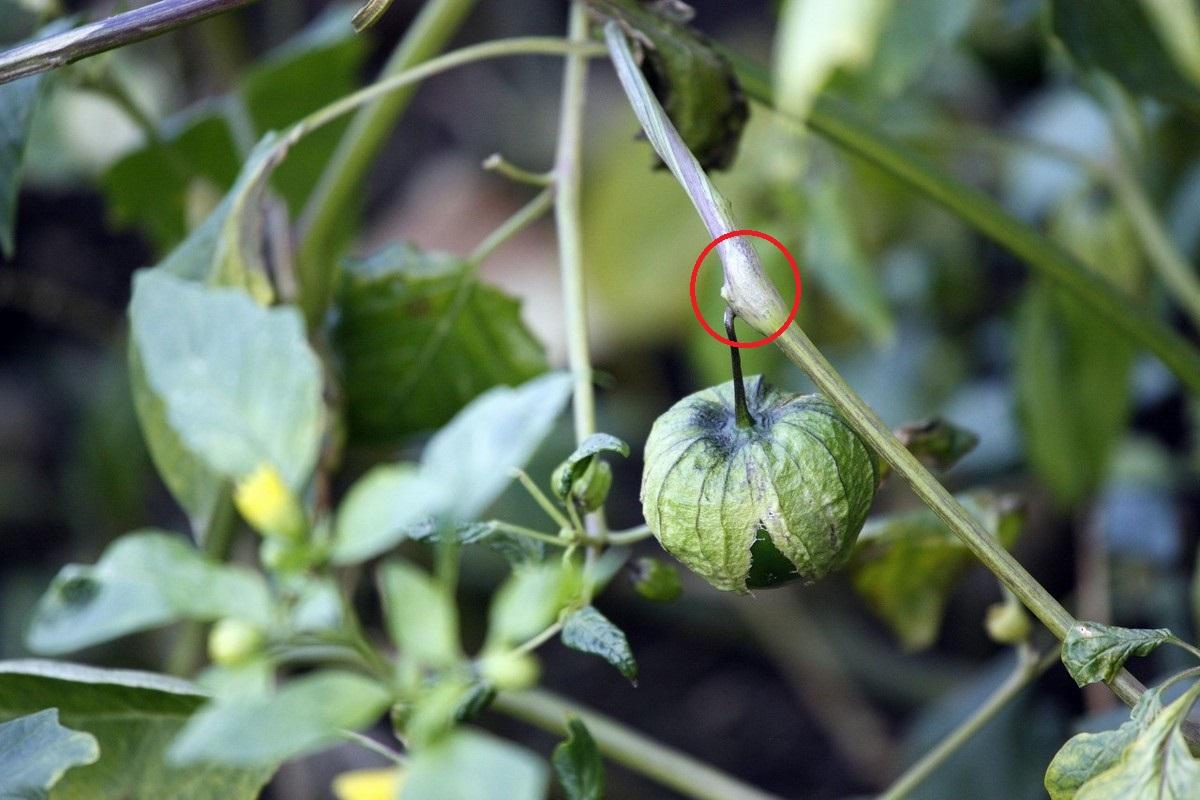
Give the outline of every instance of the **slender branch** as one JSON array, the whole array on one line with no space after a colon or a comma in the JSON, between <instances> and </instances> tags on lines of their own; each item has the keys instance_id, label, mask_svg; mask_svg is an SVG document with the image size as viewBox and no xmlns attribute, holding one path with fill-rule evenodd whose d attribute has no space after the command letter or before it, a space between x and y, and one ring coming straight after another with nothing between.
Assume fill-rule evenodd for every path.
<instances>
[{"instance_id":1,"label":"slender branch","mask_svg":"<svg viewBox=\"0 0 1200 800\"><path fill-rule=\"evenodd\" d=\"M154 37L212 16L249 5L257 0L161 0L155 3L13 48L0 54L0 84L22 77L57 68L96 54Z\"/></svg>"},{"instance_id":2,"label":"slender branch","mask_svg":"<svg viewBox=\"0 0 1200 800\"><path fill-rule=\"evenodd\" d=\"M583 56L568 56L565 61L558 139L554 170L555 190L555 215L558 232L558 245L567 333L568 360L573 379L573 410L576 441L581 442L595 432L595 405L586 316L586 301L583 273L582 238L580 224L580 165L582 154L582 120L586 93L587 61ZM586 6L579 0L571 4L568 37L571 41L584 42L588 39Z\"/></svg>"},{"instance_id":3,"label":"slender branch","mask_svg":"<svg viewBox=\"0 0 1200 800\"><path fill-rule=\"evenodd\" d=\"M541 187L551 186L554 181L553 173L536 173L518 166L510 162L498 153L494 153L483 161L482 165L485 170L495 172L516 182Z\"/></svg>"},{"instance_id":4,"label":"slender branch","mask_svg":"<svg viewBox=\"0 0 1200 800\"><path fill-rule=\"evenodd\" d=\"M754 788L687 755L628 728L620 722L546 691L529 691L518 693L500 692L493 705L494 709L557 735L565 735L567 717L578 717L582 719L604 755L616 762L694 800L780 800L775 796Z\"/></svg>"},{"instance_id":5,"label":"slender branch","mask_svg":"<svg viewBox=\"0 0 1200 800\"><path fill-rule=\"evenodd\" d=\"M806 124L815 132L909 186L920 191L1005 248L1128 335L1130 339L1156 355L1192 393L1200 395L1200 350L1158 319L1150 310L1137 304L1097 277L1071 254L1004 210L998 203L979 190L961 183L856 118L846 106L826 96L820 96L810 112ZM763 70L733 54L728 54L734 63L747 95L768 105L773 105L773 90Z\"/></svg>"},{"instance_id":6,"label":"slender branch","mask_svg":"<svg viewBox=\"0 0 1200 800\"><path fill-rule=\"evenodd\" d=\"M327 304L336 265L339 225L354 210L359 197L359 189L371 163L386 142L388 135L411 101L413 89L391 94L358 113L342 137L334 154L328 162L305 207L299 226L298 268L301 282L303 307L310 322L319 319ZM430 0L413 22L384 67L381 78L399 74L428 59L443 49L475 5L476 0Z\"/></svg>"},{"instance_id":7,"label":"slender branch","mask_svg":"<svg viewBox=\"0 0 1200 800\"><path fill-rule=\"evenodd\" d=\"M237 521L232 502L231 490L227 486L222 489L204 530L195 532L204 553L210 560L225 562L229 557L237 527ZM188 677L195 673L203 661L208 627L206 623L195 621L187 621L181 626L167 658L165 669L170 674L182 677Z\"/></svg>"},{"instance_id":8,"label":"slender branch","mask_svg":"<svg viewBox=\"0 0 1200 800\"><path fill-rule=\"evenodd\" d=\"M900 800L906 797L1023 690L1047 669L1058 660L1058 647L1039 657L1034 651L1023 648L1019 651L1017 664L1013 671L996 689L985 702L935 747L909 768L887 791L880 795L879 800Z\"/></svg>"},{"instance_id":9,"label":"slender branch","mask_svg":"<svg viewBox=\"0 0 1200 800\"><path fill-rule=\"evenodd\" d=\"M528 203L516 212L473 250L469 258L473 263L478 264L484 261L500 246L529 226L550 209L553 203L553 193L551 189L544 189Z\"/></svg>"},{"instance_id":10,"label":"slender branch","mask_svg":"<svg viewBox=\"0 0 1200 800\"><path fill-rule=\"evenodd\" d=\"M648 526L644 524L624 531L608 533L605 538L606 543L612 545L629 545L649 538L653 535Z\"/></svg>"}]
</instances>

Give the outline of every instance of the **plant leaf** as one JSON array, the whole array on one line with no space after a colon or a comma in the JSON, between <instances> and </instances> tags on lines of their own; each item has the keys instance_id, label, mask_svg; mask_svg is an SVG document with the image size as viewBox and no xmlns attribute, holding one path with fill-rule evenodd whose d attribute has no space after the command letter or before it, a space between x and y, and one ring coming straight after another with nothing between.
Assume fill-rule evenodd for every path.
<instances>
[{"instance_id":1,"label":"plant leaf","mask_svg":"<svg viewBox=\"0 0 1200 800\"><path fill-rule=\"evenodd\" d=\"M310 674L292 681L270 696L217 699L197 712L188 722L167 753L170 762L179 765L206 763L236 766L266 766L321 749L337 740L342 730L354 730L374 721L391 702L391 692L373 680L353 673L329 670Z\"/></svg>"},{"instance_id":2,"label":"plant leaf","mask_svg":"<svg viewBox=\"0 0 1200 800\"><path fill-rule=\"evenodd\" d=\"M0 724L0 797L28 800L46 800L49 791L62 777L65 772L73 767L95 763L100 755L97 741L92 735L72 730L59 724L57 708L43 711Z\"/></svg>"},{"instance_id":3,"label":"plant leaf","mask_svg":"<svg viewBox=\"0 0 1200 800\"><path fill-rule=\"evenodd\" d=\"M238 150L225 108L219 103L205 102L166 119L158 128L157 139L115 161L101 177L101 185L106 196L108 212L116 225L141 228L160 251L166 251L186 238L193 208L205 199L205 192L219 198L234 184L239 172Z\"/></svg>"},{"instance_id":4,"label":"plant leaf","mask_svg":"<svg viewBox=\"0 0 1200 800\"><path fill-rule=\"evenodd\" d=\"M358 563L388 551L410 536L413 528L446 506L442 484L427 480L417 466L409 464L378 465L357 481L351 488L338 509L332 553L333 562L339 564Z\"/></svg>"},{"instance_id":5,"label":"plant leaf","mask_svg":"<svg viewBox=\"0 0 1200 800\"><path fill-rule=\"evenodd\" d=\"M65 726L92 734L99 743L100 757L96 763L68 771L53 789L54 800L95 800L99 798L122 798L126 800L159 800L184 796L190 800L254 800L274 769L232 769L203 766L178 768L165 764L165 749L188 717L206 700L196 687L187 682L149 673L124 670L107 670L60 662L22 660L0 662L0 719L28 714L49 707L57 708Z\"/></svg>"},{"instance_id":6,"label":"plant leaf","mask_svg":"<svg viewBox=\"0 0 1200 800\"><path fill-rule=\"evenodd\" d=\"M570 648L603 658L636 686L637 664L624 632L591 605L567 615L561 635L563 644Z\"/></svg>"},{"instance_id":7,"label":"plant leaf","mask_svg":"<svg viewBox=\"0 0 1200 800\"><path fill-rule=\"evenodd\" d=\"M1072 57L1085 69L1098 69L1110 73L1135 93L1147 94L1195 113L1200 110L1200 93L1192 82L1181 74L1169 50L1160 39L1142 3L1125 0L1054 0L1050 3L1053 31L1061 40Z\"/></svg>"},{"instance_id":8,"label":"plant leaf","mask_svg":"<svg viewBox=\"0 0 1200 800\"><path fill-rule=\"evenodd\" d=\"M1163 643L1174 638L1168 629L1131 629L1084 621L1072 626L1068 631L1063 643L1061 658L1069 673L1081 687L1091 683L1111 680L1130 657L1146 655Z\"/></svg>"},{"instance_id":9,"label":"plant leaf","mask_svg":"<svg viewBox=\"0 0 1200 800\"><path fill-rule=\"evenodd\" d=\"M477 280L471 263L447 254L421 251L409 245L393 245L368 258L347 263L339 298L339 318L332 338L342 360L350 436L357 441L391 441L408 434L439 427L482 392L498 385L517 385L547 370L543 348L521 319L519 301Z\"/></svg>"},{"instance_id":10,"label":"plant leaf","mask_svg":"<svg viewBox=\"0 0 1200 800\"><path fill-rule=\"evenodd\" d=\"M548 787L548 774L543 762L527 750L489 735L470 731L457 731L436 744L418 751L411 760L406 781L397 800L481 800L485 798L503 798L507 800L544 800Z\"/></svg>"},{"instance_id":11,"label":"plant leaf","mask_svg":"<svg viewBox=\"0 0 1200 800\"><path fill-rule=\"evenodd\" d=\"M883 292L880 276L859 243L856 230L842 189L836 180L829 178L815 182L806 194L809 212L805 245L805 262L814 277L831 295L840 307L877 343L889 341L894 335L895 323Z\"/></svg>"},{"instance_id":12,"label":"plant leaf","mask_svg":"<svg viewBox=\"0 0 1200 800\"><path fill-rule=\"evenodd\" d=\"M167 532L144 530L125 535L113 543L94 566L71 564L62 569L38 604L27 639L30 649L45 654L65 653L135 632L189 619L209 621L232 616L267 628L271 623L271 603L268 590L260 575L246 568L213 563L186 540Z\"/></svg>"},{"instance_id":13,"label":"plant leaf","mask_svg":"<svg viewBox=\"0 0 1200 800\"><path fill-rule=\"evenodd\" d=\"M445 667L454 664L461 656L457 610L447 592L430 576L412 565L399 561L392 561L380 567L378 574L379 588L389 635L402 653L422 664L437 667Z\"/></svg>"},{"instance_id":14,"label":"plant leaf","mask_svg":"<svg viewBox=\"0 0 1200 800\"><path fill-rule=\"evenodd\" d=\"M1080 787L1093 777L1105 771L1118 762L1122 753L1135 739L1144 726L1130 720L1115 730L1077 734L1066 742L1050 763L1045 774L1044 785L1052 800L1073 800Z\"/></svg>"},{"instance_id":15,"label":"plant leaf","mask_svg":"<svg viewBox=\"0 0 1200 800\"><path fill-rule=\"evenodd\" d=\"M1067 296L1038 281L1028 289L1017 315L1014 369L1018 411L1030 464L1065 507L1092 491L1104 473L1114 445L1126 426L1131 408L1127 377L1133 360L1130 345L1112 327Z\"/></svg>"},{"instance_id":16,"label":"plant leaf","mask_svg":"<svg viewBox=\"0 0 1200 800\"><path fill-rule=\"evenodd\" d=\"M583 721L578 718L572 718L567 721L568 738L554 748L551 761L568 800L605 800L605 778L603 762L598 747Z\"/></svg>"},{"instance_id":17,"label":"plant leaf","mask_svg":"<svg viewBox=\"0 0 1200 800\"><path fill-rule=\"evenodd\" d=\"M239 290L205 287L156 270L141 271L135 278L131 309L131 343L135 348L149 388L163 403L167 419L188 450L203 459L208 468L231 480L243 477L265 463L274 467L297 494L305 485L315 464L323 428L322 383L319 362L307 342L301 317L293 308L263 309Z\"/></svg>"},{"instance_id":18,"label":"plant leaf","mask_svg":"<svg viewBox=\"0 0 1200 800\"><path fill-rule=\"evenodd\" d=\"M446 513L452 520L471 521L486 509L512 480L513 470L524 466L548 433L570 394L570 377L564 373L552 373L530 380L515 388L495 387L474 400L449 423L431 438L424 451L421 464L422 471L430 481L444 482L454 496L453 507Z\"/></svg>"},{"instance_id":19,"label":"plant leaf","mask_svg":"<svg viewBox=\"0 0 1200 800\"><path fill-rule=\"evenodd\" d=\"M350 21L354 10L348 3L333 3L301 32L267 53L248 69L238 89L254 127L260 135L272 130L283 130L310 113L348 94L357 87L367 51L367 42L354 34ZM287 202L293 215L298 215L338 144L349 121L343 118L306 136L291 149L287 158L272 175L271 184Z\"/></svg>"},{"instance_id":20,"label":"plant leaf","mask_svg":"<svg viewBox=\"0 0 1200 800\"><path fill-rule=\"evenodd\" d=\"M822 88L838 68L862 67L871 61L882 26L890 5L890 0L843 0L834 4L818 0L786 0L782 7L775 46L775 82L778 108L803 120Z\"/></svg>"},{"instance_id":21,"label":"plant leaf","mask_svg":"<svg viewBox=\"0 0 1200 800\"><path fill-rule=\"evenodd\" d=\"M1179 727L1200 693L1200 683L1192 685L1185 693L1157 714L1125 749L1117 762L1104 771L1086 781L1074 796L1076 800L1184 800L1195 797L1200 781L1200 761L1193 757Z\"/></svg>"},{"instance_id":22,"label":"plant leaf","mask_svg":"<svg viewBox=\"0 0 1200 800\"><path fill-rule=\"evenodd\" d=\"M539 633L555 621L562 609L576 597L581 586L579 571L573 567L549 562L518 567L494 595L489 615L489 625L486 649L498 649L521 643Z\"/></svg>"},{"instance_id":23,"label":"plant leaf","mask_svg":"<svg viewBox=\"0 0 1200 800\"><path fill-rule=\"evenodd\" d=\"M429 543L442 542L463 545L481 544L503 556L512 566L541 561L545 554L545 545L540 541L528 537L510 533L501 529L498 523L491 521L463 524L441 529L432 518L410 530L408 535L415 540Z\"/></svg>"},{"instance_id":24,"label":"plant leaf","mask_svg":"<svg viewBox=\"0 0 1200 800\"><path fill-rule=\"evenodd\" d=\"M595 456L604 452L616 453L627 458L629 454L628 444L614 436L603 433L596 433L588 437L554 470L551 489L560 498L566 498L575 482L581 478L591 464Z\"/></svg>"},{"instance_id":25,"label":"plant leaf","mask_svg":"<svg viewBox=\"0 0 1200 800\"><path fill-rule=\"evenodd\" d=\"M52 78L47 72L28 76L0 85L0 257L11 258L15 251L14 227L25 152L35 109ZM70 27L69 20L59 20L37 32L31 41L62 31Z\"/></svg>"},{"instance_id":26,"label":"plant leaf","mask_svg":"<svg viewBox=\"0 0 1200 800\"><path fill-rule=\"evenodd\" d=\"M939 631L946 601L955 584L973 561L970 551L932 512L922 510L868 520L860 535L848 567L854 587L875 613L885 621L908 651L921 649L933 644ZM1020 533L1022 515L1011 499L999 498L985 492L962 495L958 498L1005 547L1010 547Z\"/></svg>"},{"instance_id":27,"label":"plant leaf","mask_svg":"<svg viewBox=\"0 0 1200 800\"><path fill-rule=\"evenodd\" d=\"M749 115L749 109L732 67L704 36L687 24L687 19L670 13L683 4L648 4L635 0L589 0L589 4L603 18L616 20L642 45L641 71L684 141L704 169L726 169L733 163L741 135Z\"/></svg>"}]
</instances>

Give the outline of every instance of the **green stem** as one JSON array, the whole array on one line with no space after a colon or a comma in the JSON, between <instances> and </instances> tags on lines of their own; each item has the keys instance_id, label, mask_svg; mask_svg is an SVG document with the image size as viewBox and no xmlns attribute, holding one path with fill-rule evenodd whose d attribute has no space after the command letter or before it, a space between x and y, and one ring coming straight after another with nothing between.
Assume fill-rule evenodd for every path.
<instances>
[{"instance_id":1,"label":"green stem","mask_svg":"<svg viewBox=\"0 0 1200 800\"><path fill-rule=\"evenodd\" d=\"M576 439L579 444L595 431L595 404L586 315L586 297L583 276L583 267L580 200L583 113L586 95L587 59L580 55L569 55L565 60L561 105L554 173L555 187L555 213L567 339L568 361L573 378L573 413ZM574 0L570 10L568 40L581 43L588 40L587 9L582 1Z\"/></svg>"},{"instance_id":2,"label":"green stem","mask_svg":"<svg viewBox=\"0 0 1200 800\"><path fill-rule=\"evenodd\" d=\"M983 192L957 181L888 137L855 118L849 108L827 96L819 97L807 119L807 126L820 135L936 201L1005 248L1121 330L1133 340L1160 358L1192 393L1200 395L1200 351L1148 311L1101 280L1064 249L1011 215ZM773 90L763 70L731 54L747 95L768 105L773 105Z\"/></svg>"},{"instance_id":3,"label":"green stem","mask_svg":"<svg viewBox=\"0 0 1200 800\"><path fill-rule=\"evenodd\" d=\"M608 533L606 537L606 542L611 545L629 545L649 538L653 535L647 525L642 525L624 531Z\"/></svg>"},{"instance_id":4,"label":"green stem","mask_svg":"<svg viewBox=\"0 0 1200 800\"><path fill-rule=\"evenodd\" d=\"M225 487L215 503L212 514L204 531L199 533L203 553L211 560L222 562L228 559L236 529L236 517L233 507L231 491ZM167 659L166 673L183 677L191 677L203 662L206 643L207 624L196 621L188 621L181 627Z\"/></svg>"},{"instance_id":5,"label":"green stem","mask_svg":"<svg viewBox=\"0 0 1200 800\"><path fill-rule=\"evenodd\" d=\"M500 531L532 539L558 547L567 547L574 543L573 541L526 527L510 523L494 520L487 524Z\"/></svg>"},{"instance_id":6,"label":"green stem","mask_svg":"<svg viewBox=\"0 0 1200 800\"><path fill-rule=\"evenodd\" d=\"M517 718L556 735L566 735L566 720L571 716L582 719L604 756L694 800L780 800L776 797L750 786L691 757L628 728L615 720L546 691L530 691L518 693L500 692L492 707L509 716Z\"/></svg>"},{"instance_id":7,"label":"green stem","mask_svg":"<svg viewBox=\"0 0 1200 800\"><path fill-rule=\"evenodd\" d=\"M736 425L741 428L751 428L754 424L754 420L748 409L746 397L742 367L739 348L735 346L730 346L731 366L734 391ZM732 342L737 342L735 324L735 314L732 307L727 307L725 312L724 321L727 338Z\"/></svg>"},{"instance_id":8,"label":"green stem","mask_svg":"<svg viewBox=\"0 0 1200 800\"><path fill-rule=\"evenodd\" d=\"M358 114L343 135L336 151L327 164L304 210L300 223L299 269L304 310L310 322L320 319L332 288L339 224L355 210L362 182L371 163L386 141L390 132L406 109L413 95L412 89L382 98ZM423 8L393 52L381 73L385 77L401 73L428 59L444 48L473 8L477 0L430 0Z\"/></svg>"},{"instance_id":9,"label":"green stem","mask_svg":"<svg viewBox=\"0 0 1200 800\"><path fill-rule=\"evenodd\" d=\"M516 182L544 188L553 185L554 181L553 173L536 173L518 166L510 162L497 152L485 159L482 165L485 170L495 172Z\"/></svg>"},{"instance_id":10,"label":"green stem","mask_svg":"<svg viewBox=\"0 0 1200 800\"><path fill-rule=\"evenodd\" d=\"M481 263L500 246L529 226L550 209L553 203L553 190L545 189L498 227L472 251L469 260L476 264Z\"/></svg>"},{"instance_id":11,"label":"green stem","mask_svg":"<svg viewBox=\"0 0 1200 800\"><path fill-rule=\"evenodd\" d=\"M1013 699L1057 660L1058 652L1057 648L1040 658L1031 651L1023 649L1019 651L1017 667L996 689L981 706L935 747L914 764L885 792L879 796L879 800L899 800L906 797Z\"/></svg>"},{"instance_id":12,"label":"green stem","mask_svg":"<svg viewBox=\"0 0 1200 800\"><path fill-rule=\"evenodd\" d=\"M1164 284L1187 313L1195 328L1200 331L1200 280L1172 240L1137 179L1124 164L1118 164L1111 169L1109 174L1114 193L1124 208L1148 258Z\"/></svg>"}]
</instances>

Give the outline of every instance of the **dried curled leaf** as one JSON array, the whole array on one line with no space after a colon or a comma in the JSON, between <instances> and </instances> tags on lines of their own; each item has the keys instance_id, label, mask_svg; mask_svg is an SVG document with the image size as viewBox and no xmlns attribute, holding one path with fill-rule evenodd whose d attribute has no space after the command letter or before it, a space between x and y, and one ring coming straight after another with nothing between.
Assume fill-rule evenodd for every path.
<instances>
[{"instance_id":1,"label":"dried curled leaf","mask_svg":"<svg viewBox=\"0 0 1200 800\"><path fill-rule=\"evenodd\" d=\"M846 561L872 503L877 472L871 453L828 401L816 395L793 395L773 389L757 376L747 380L747 402L754 425L739 428L735 420L733 382L696 393L678 402L655 422L646 445L641 501L647 523L664 548L719 589L742 592L796 578L812 583Z\"/></svg>"},{"instance_id":2,"label":"dried curled leaf","mask_svg":"<svg viewBox=\"0 0 1200 800\"><path fill-rule=\"evenodd\" d=\"M687 24L692 10L677 0L650 2L639 0L587 0L593 10L602 20L616 20L641 47L643 74L692 153L706 170L727 168L734 159L741 134L749 114L748 105L732 67L704 36Z\"/></svg>"}]
</instances>

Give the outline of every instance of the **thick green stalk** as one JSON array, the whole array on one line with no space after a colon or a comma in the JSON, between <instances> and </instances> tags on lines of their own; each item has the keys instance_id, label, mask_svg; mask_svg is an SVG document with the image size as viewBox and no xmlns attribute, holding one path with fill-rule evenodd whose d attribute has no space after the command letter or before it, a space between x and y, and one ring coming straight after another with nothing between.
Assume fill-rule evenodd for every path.
<instances>
[{"instance_id":1,"label":"thick green stalk","mask_svg":"<svg viewBox=\"0 0 1200 800\"><path fill-rule=\"evenodd\" d=\"M534 691L498 694L493 706L496 710L558 735L566 735L566 720L572 716L582 719L603 754L610 759L694 800L779 800L779 798L750 786L691 757L628 728L615 720L546 691Z\"/></svg>"},{"instance_id":2,"label":"thick green stalk","mask_svg":"<svg viewBox=\"0 0 1200 800\"><path fill-rule=\"evenodd\" d=\"M338 228L342 220L354 211L367 170L411 100L414 88L392 93L359 112L348 127L308 201L301 220L298 259L302 306L310 322L317 320L325 309L333 283ZM440 52L458 30L477 0L429 0L397 46L383 69L381 78L401 73Z\"/></svg>"},{"instance_id":3,"label":"thick green stalk","mask_svg":"<svg viewBox=\"0 0 1200 800\"><path fill-rule=\"evenodd\" d=\"M1162 323L1152 313L1099 278L1065 250L1010 214L984 193L960 182L855 117L848 108L828 96L819 97L807 119L808 128L936 201L1035 269L1127 334L1131 340L1158 356L1193 394L1200 395L1200 352L1180 335ZM769 80L761 69L733 55L746 94L768 105L773 105L773 93Z\"/></svg>"},{"instance_id":4,"label":"thick green stalk","mask_svg":"<svg viewBox=\"0 0 1200 800\"><path fill-rule=\"evenodd\" d=\"M558 139L554 170L555 211L564 311L567 330L568 362L573 378L573 414L576 439L581 442L595 432L595 404L586 315L586 295L584 286L580 202L582 143L582 122L586 93L587 57L569 54L565 60ZM588 42L587 11L584 3L577 0L571 5L568 39L575 42Z\"/></svg>"}]
</instances>

